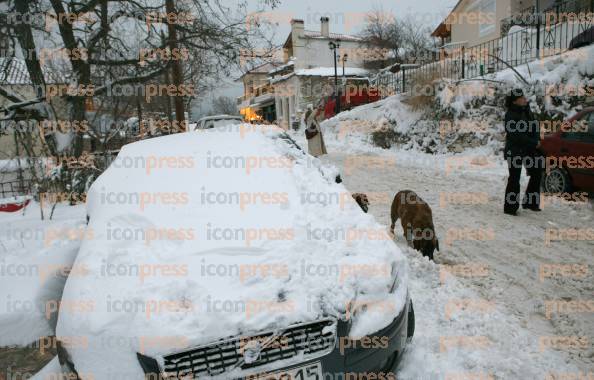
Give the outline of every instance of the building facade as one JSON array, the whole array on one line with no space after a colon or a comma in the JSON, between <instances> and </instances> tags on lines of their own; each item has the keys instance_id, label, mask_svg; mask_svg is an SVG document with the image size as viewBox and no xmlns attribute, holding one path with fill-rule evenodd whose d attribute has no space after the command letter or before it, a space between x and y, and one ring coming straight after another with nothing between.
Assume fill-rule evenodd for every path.
<instances>
[{"instance_id":1,"label":"building facade","mask_svg":"<svg viewBox=\"0 0 594 380\"><path fill-rule=\"evenodd\" d=\"M344 92L347 85L354 84L368 83L367 78L370 72L365 68L365 64L371 56L377 57L377 51L371 52L370 48L362 39L348 35L331 33L329 29L329 19L322 16L319 31L306 30L303 20L292 19L291 24L291 31L283 46L283 64L269 72L270 82L274 89L277 124L284 128L295 128L300 124L302 116L309 107L317 108L327 99L333 95L335 86L334 51L330 49L330 44L335 44L340 46L336 49L338 82L339 91Z\"/></svg>"},{"instance_id":2,"label":"building facade","mask_svg":"<svg viewBox=\"0 0 594 380\"><path fill-rule=\"evenodd\" d=\"M579 6L579 2L589 2L590 0L561 1L557 0L460 0L449 14L435 30L431 35L442 39L442 46L447 49L454 49L460 47L470 47L505 36L510 27L519 23L523 15L536 13L537 9L543 12L554 10L558 7L571 5L572 8Z\"/></svg>"},{"instance_id":3,"label":"building facade","mask_svg":"<svg viewBox=\"0 0 594 380\"><path fill-rule=\"evenodd\" d=\"M236 100L241 114L246 121L262 121L273 122L277 119L274 91L269 79L269 72L279 66L281 63L272 62L268 62L259 65L247 71L239 79L243 84L244 94Z\"/></svg>"}]
</instances>

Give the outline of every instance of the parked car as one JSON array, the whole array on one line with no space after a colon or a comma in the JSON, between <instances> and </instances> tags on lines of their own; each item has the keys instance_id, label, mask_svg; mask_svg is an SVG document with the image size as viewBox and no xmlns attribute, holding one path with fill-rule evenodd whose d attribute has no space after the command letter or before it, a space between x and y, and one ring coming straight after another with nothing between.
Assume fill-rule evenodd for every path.
<instances>
[{"instance_id":1,"label":"parked car","mask_svg":"<svg viewBox=\"0 0 594 380\"><path fill-rule=\"evenodd\" d=\"M189 124L189 130L194 131L200 129L209 129L221 126L240 124L243 122L243 118L241 116L227 115L218 115L206 117L199 119L197 123L193 123Z\"/></svg>"},{"instance_id":2,"label":"parked car","mask_svg":"<svg viewBox=\"0 0 594 380\"><path fill-rule=\"evenodd\" d=\"M593 26L578 35L570 41L569 50L575 49L589 45L593 43L594 43L594 26Z\"/></svg>"},{"instance_id":3,"label":"parked car","mask_svg":"<svg viewBox=\"0 0 594 380\"><path fill-rule=\"evenodd\" d=\"M549 168L546 173L543 184L544 190L548 193L567 193L578 190L590 192L594 192L594 106L583 110L568 120L566 124L575 126L572 131L564 131L560 130L545 136L541 143L542 150L545 155L559 164Z\"/></svg>"},{"instance_id":4,"label":"parked car","mask_svg":"<svg viewBox=\"0 0 594 380\"><path fill-rule=\"evenodd\" d=\"M368 91L367 88L361 88L357 94L345 94L341 95L341 112L346 111L358 106L375 102L381 99L378 90L373 88ZM329 96L324 103L324 118L328 119L336 115L336 100L334 96Z\"/></svg>"},{"instance_id":5,"label":"parked car","mask_svg":"<svg viewBox=\"0 0 594 380\"><path fill-rule=\"evenodd\" d=\"M232 125L211 129L201 134L177 134L136 142L123 147L118 157L120 165L111 165L93 184L86 199L93 239L82 243L73 268L84 268L84 274L70 274L64 288L56 331L59 362L69 379L80 377L136 379L148 378L273 379L319 380L348 373L385 373L375 379L389 379L414 333L414 312L408 292L408 263L385 229L359 207L342 184L337 183L336 169L306 154L281 128L236 128ZM349 231L363 232L355 237Z\"/></svg>"}]
</instances>

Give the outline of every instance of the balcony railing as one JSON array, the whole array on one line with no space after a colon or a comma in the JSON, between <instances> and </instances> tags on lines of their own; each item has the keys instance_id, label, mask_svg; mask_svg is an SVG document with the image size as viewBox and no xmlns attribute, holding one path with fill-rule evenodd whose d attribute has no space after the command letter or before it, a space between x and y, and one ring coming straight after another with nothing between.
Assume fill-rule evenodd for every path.
<instances>
[{"instance_id":1,"label":"balcony railing","mask_svg":"<svg viewBox=\"0 0 594 380\"><path fill-rule=\"evenodd\" d=\"M383 71L372 80L372 84L380 89L382 97L398 93L408 92L418 84L424 85L440 78L449 78L455 81L472 78L518 66L543 58L558 55L577 47L574 43L575 39L594 27L594 22L591 17L583 17L576 20L557 17L558 21L549 25L543 24L538 28L526 28L480 44L469 47L461 46L452 46L451 51L445 52L440 61L428 63L414 69L393 73L387 70ZM588 4L591 0L564 2L557 4L555 8L564 11L560 13L580 14L591 12L594 8Z\"/></svg>"},{"instance_id":2,"label":"balcony railing","mask_svg":"<svg viewBox=\"0 0 594 380\"><path fill-rule=\"evenodd\" d=\"M591 12L594 10L594 0L566 0L557 2L551 6L540 11L540 23L545 25L546 21L556 23L563 22L563 17L559 16L573 14L579 15L580 13ZM506 36L512 26L517 25L525 27L530 26L536 27L538 23L539 19L537 12L536 6L531 6L516 12L501 21L501 36ZM558 17L545 17L551 13Z\"/></svg>"}]
</instances>

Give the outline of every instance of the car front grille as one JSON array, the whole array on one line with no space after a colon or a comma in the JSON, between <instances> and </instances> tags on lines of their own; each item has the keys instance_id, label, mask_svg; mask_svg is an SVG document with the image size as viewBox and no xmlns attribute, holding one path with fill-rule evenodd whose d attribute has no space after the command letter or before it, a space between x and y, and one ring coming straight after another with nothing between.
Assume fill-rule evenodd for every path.
<instances>
[{"instance_id":1,"label":"car front grille","mask_svg":"<svg viewBox=\"0 0 594 380\"><path fill-rule=\"evenodd\" d=\"M271 331L260 333L247 337L235 337L195 348L179 353L164 356L164 374L166 379L193 379L210 376L218 376L236 367L242 370L249 369L296 357L301 361L310 360L330 353L336 345L336 321L332 319L325 319L312 322L296 324L280 331L273 343L263 348L257 360L249 364L242 361L244 354L244 349L247 342L263 342L274 336L275 332ZM237 365L241 361L241 365Z\"/></svg>"}]
</instances>

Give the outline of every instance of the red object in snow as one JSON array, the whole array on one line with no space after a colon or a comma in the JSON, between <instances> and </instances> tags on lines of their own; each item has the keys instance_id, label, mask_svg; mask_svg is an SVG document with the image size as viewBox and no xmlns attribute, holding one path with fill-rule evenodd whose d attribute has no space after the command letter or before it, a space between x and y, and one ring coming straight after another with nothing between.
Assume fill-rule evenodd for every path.
<instances>
[{"instance_id":1,"label":"red object in snow","mask_svg":"<svg viewBox=\"0 0 594 380\"><path fill-rule=\"evenodd\" d=\"M380 100L379 92L373 88L368 92L367 88L362 88L355 94L347 94L341 96L341 112L352 109L354 107L374 102ZM335 97L330 96L324 105L324 118L327 119L332 117L336 115L335 110L335 106L336 102Z\"/></svg>"},{"instance_id":2,"label":"red object in snow","mask_svg":"<svg viewBox=\"0 0 594 380\"><path fill-rule=\"evenodd\" d=\"M10 203L0 204L0 212L15 212L20 210L24 208L30 203L30 199L20 202L16 202Z\"/></svg>"}]
</instances>

